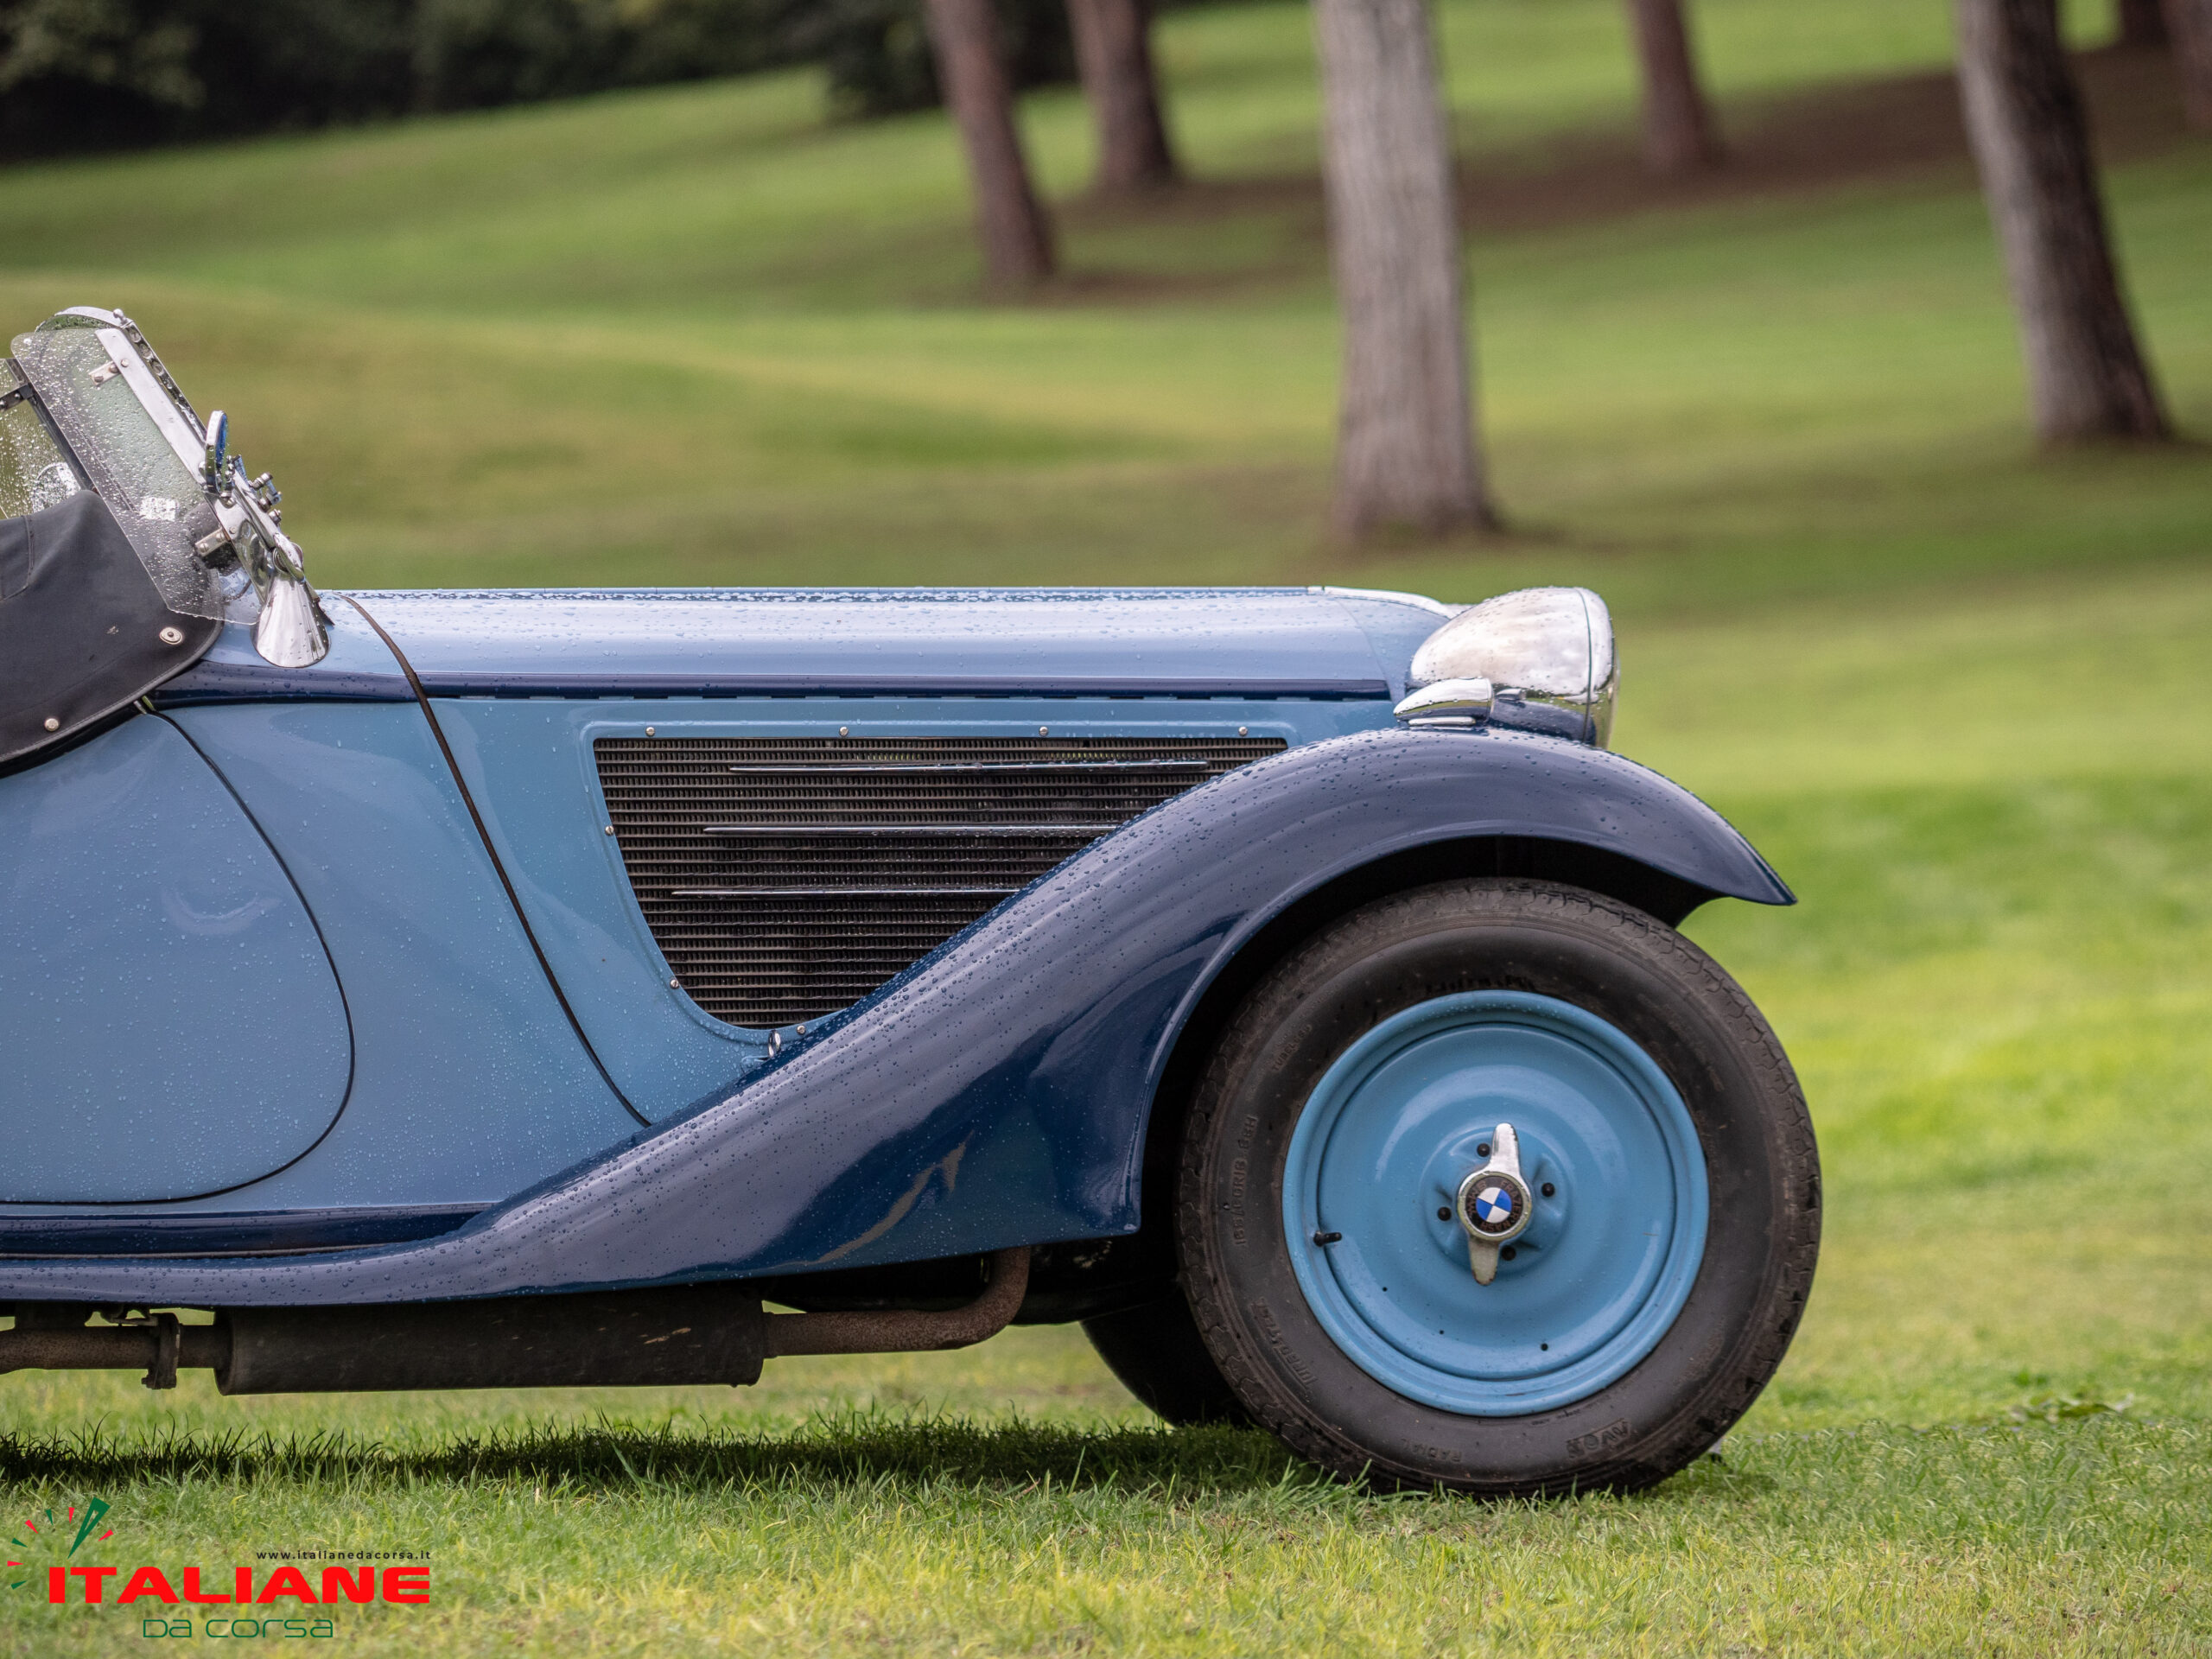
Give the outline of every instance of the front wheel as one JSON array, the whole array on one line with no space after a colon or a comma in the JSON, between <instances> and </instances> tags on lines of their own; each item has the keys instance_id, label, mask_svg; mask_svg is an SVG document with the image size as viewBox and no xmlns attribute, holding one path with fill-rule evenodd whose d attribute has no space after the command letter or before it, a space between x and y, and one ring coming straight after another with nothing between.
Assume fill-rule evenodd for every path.
<instances>
[{"instance_id":1,"label":"front wheel","mask_svg":"<svg viewBox=\"0 0 2212 1659\"><path fill-rule=\"evenodd\" d=\"M1185 1135L1177 1211L1183 1283L1198 1326L1224 1380L1251 1416L1326 1469L1373 1484L1508 1494L1648 1485L1688 1464L1737 1421L1779 1364L1810 1286L1820 1232L1818 1159L1802 1096L1777 1041L1739 988L1694 944L1641 912L1582 890L1536 881L1471 880L1425 888L1372 905L1330 927L1270 973L1233 1020L1199 1088Z\"/></svg>"}]
</instances>

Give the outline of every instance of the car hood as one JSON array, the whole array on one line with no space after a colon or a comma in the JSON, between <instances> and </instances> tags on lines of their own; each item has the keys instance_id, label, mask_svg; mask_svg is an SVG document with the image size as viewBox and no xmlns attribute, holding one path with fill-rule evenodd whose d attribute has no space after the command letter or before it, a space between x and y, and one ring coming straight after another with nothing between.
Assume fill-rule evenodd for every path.
<instances>
[{"instance_id":1,"label":"car hood","mask_svg":"<svg viewBox=\"0 0 2212 1659\"><path fill-rule=\"evenodd\" d=\"M1281 696L1402 696L1412 652L1453 610L1416 596L1321 588L906 590L378 591L348 594L394 643L431 695L553 695L621 690L666 694L833 690L1198 695L1262 691Z\"/></svg>"}]
</instances>

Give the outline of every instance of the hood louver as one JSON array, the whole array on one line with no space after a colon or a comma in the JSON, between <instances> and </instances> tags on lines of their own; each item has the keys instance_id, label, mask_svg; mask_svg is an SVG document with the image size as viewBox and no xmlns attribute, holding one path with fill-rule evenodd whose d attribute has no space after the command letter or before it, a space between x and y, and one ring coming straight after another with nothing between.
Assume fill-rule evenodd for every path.
<instances>
[{"instance_id":1,"label":"hood louver","mask_svg":"<svg viewBox=\"0 0 2212 1659\"><path fill-rule=\"evenodd\" d=\"M598 772L632 889L653 936L685 992L711 1015L740 1026L766 1029L817 1018L856 1001L1092 840L1206 779L1284 749L1279 738L618 738L595 743Z\"/></svg>"}]
</instances>

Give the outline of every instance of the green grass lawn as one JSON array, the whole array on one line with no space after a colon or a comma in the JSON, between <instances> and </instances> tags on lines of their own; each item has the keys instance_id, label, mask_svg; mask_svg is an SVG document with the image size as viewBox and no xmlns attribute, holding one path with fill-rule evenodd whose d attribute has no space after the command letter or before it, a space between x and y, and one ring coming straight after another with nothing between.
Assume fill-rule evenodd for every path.
<instances>
[{"instance_id":1,"label":"green grass lawn","mask_svg":"<svg viewBox=\"0 0 2212 1659\"><path fill-rule=\"evenodd\" d=\"M2212 451L2035 457L1990 238L1957 157L1801 188L1669 198L1471 238L1486 422L1513 539L1349 552L1325 535L1335 346L1311 175L1314 103L1305 13L1263 3L1173 15L1162 29L1177 124L1201 183L1141 212L1084 204L1085 124L1071 96L1033 99L1026 118L1062 214L1069 274L1027 305L979 303L955 156L940 120L826 126L815 84L790 75L344 134L0 174L0 299L20 324L85 299L132 308L201 404L227 406L326 582L1344 581L1470 597L1533 581L1588 581L1614 601L1627 675L1618 746L1692 785L1742 823L1804 899L1793 912L1718 906L1689 925L1765 1007L1799 1065L1822 1138L1830 1207L1821 1279L1790 1359L1719 1456L1645 1496L1524 1506L1370 1497L1318 1484L1261 1435L1159 1431L1068 1330L1016 1330L964 1355L777 1361L755 1390L220 1400L202 1374L158 1396L119 1374L0 1378L0 1501L32 1510L102 1496L128 1557L221 1568L267 1549L427 1548L434 1605L342 1614L354 1652L2212 1652ZM1469 169L1531 175L1623 143L1632 104L1614 0L1446 0L1442 27ZM1924 74L1947 50L1941 0L1702 0L1707 52L1745 154L1824 83ZM2145 333L2183 423L2212 437L2212 143L2175 137L2133 146L2108 172L2116 227ZM0 1589L0 1649L91 1653L140 1639L118 1609L61 1612Z\"/></svg>"}]
</instances>

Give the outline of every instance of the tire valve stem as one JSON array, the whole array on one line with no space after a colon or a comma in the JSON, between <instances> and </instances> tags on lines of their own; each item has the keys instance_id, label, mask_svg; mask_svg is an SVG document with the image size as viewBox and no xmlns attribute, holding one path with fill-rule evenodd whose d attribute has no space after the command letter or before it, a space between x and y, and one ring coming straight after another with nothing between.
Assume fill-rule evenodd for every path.
<instances>
[{"instance_id":1,"label":"tire valve stem","mask_svg":"<svg viewBox=\"0 0 2212 1659\"><path fill-rule=\"evenodd\" d=\"M1313 1234L1313 1243L1317 1246L1325 1246L1335 1243L1342 1239L1343 1234L1338 1231L1317 1231Z\"/></svg>"},{"instance_id":2,"label":"tire valve stem","mask_svg":"<svg viewBox=\"0 0 2212 1659\"><path fill-rule=\"evenodd\" d=\"M1497 1276L1501 1249L1521 1235L1533 1217L1533 1202L1522 1176L1516 1130L1509 1123L1500 1122L1478 1150L1488 1160L1465 1177L1455 1195L1454 1213L1467 1236L1471 1269L1478 1285L1490 1285Z\"/></svg>"}]
</instances>

